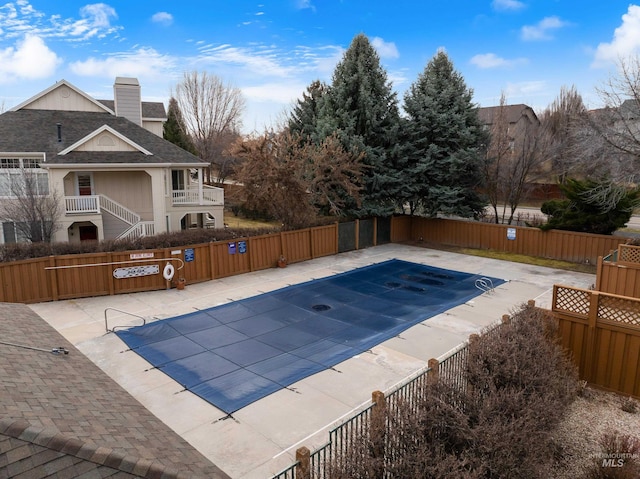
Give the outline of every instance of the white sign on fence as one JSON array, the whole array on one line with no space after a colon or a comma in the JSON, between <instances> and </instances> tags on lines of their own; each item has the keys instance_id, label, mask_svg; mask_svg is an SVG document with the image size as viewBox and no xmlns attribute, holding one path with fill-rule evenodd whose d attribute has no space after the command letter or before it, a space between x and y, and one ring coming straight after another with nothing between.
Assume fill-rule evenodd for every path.
<instances>
[{"instance_id":1,"label":"white sign on fence","mask_svg":"<svg viewBox=\"0 0 640 479\"><path fill-rule=\"evenodd\" d=\"M147 252L143 253L131 253L130 255L130 259L137 259L154 258L154 253L152 252Z\"/></svg>"},{"instance_id":2,"label":"white sign on fence","mask_svg":"<svg viewBox=\"0 0 640 479\"><path fill-rule=\"evenodd\" d=\"M113 272L114 278L119 279L137 277L150 275L159 274L160 270L158 265L143 265L139 266L116 268Z\"/></svg>"}]
</instances>

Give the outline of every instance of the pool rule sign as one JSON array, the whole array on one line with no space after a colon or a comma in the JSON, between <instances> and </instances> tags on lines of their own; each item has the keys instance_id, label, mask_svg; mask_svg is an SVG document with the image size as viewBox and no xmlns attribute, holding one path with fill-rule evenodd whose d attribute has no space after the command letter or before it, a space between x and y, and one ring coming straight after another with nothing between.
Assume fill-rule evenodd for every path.
<instances>
[{"instance_id":1,"label":"pool rule sign","mask_svg":"<svg viewBox=\"0 0 640 479\"><path fill-rule=\"evenodd\" d=\"M113 278L120 279L136 277L159 274L159 265L139 265L141 266L123 267L114 269L113 274Z\"/></svg>"}]
</instances>

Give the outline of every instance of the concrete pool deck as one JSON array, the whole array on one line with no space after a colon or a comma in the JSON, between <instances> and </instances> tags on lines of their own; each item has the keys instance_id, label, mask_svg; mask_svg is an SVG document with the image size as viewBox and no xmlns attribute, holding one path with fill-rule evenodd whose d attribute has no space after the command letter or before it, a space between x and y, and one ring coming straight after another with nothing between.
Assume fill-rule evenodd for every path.
<instances>
[{"instance_id":1,"label":"concrete pool deck","mask_svg":"<svg viewBox=\"0 0 640 479\"><path fill-rule=\"evenodd\" d=\"M181 291L175 289L150 292L32 304L31 309L43 318L148 409L214 463L233 478L260 479L270 477L294 462L295 450L303 445L313 450L328 441L327 431L354 410L369 402L373 390L386 391L425 366L429 358L438 358L519 305L533 298L540 307L550 308L553 284L589 288L595 281L595 275L545 268L399 244L389 244L290 265L284 269L276 268L190 285ZM367 352L340 363L336 368L315 374L239 410L231 417L188 391L134 353L115 334L105 333L105 309L110 327L139 325L141 320L122 311L143 317L148 321L160 320L275 290L289 285L329 276L393 258L464 272L500 278L507 280L493 291L424 321Z\"/></svg>"}]
</instances>

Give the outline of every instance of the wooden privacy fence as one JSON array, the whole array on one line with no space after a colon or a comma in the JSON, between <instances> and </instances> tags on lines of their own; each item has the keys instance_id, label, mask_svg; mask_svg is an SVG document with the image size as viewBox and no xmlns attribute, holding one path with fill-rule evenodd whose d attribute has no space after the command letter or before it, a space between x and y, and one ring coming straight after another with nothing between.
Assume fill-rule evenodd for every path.
<instances>
[{"instance_id":1,"label":"wooden privacy fence","mask_svg":"<svg viewBox=\"0 0 640 479\"><path fill-rule=\"evenodd\" d=\"M281 253L292 263L389 242L422 242L470 248L489 249L582 263L589 262L597 263L598 258L617 248L622 239L617 237L558 231L543 232L536 228L514 227L448 219L432 219L408 216L398 216L391 218L376 218L261 236L187 246L153 250L69 255L35 259L0 264L0 301L30 303L55 300L163 289L172 286L160 274L168 261L178 268L177 275L192 283L274 267ZM116 279L112 273L117 267L133 273L134 267L149 274ZM151 274L152 265L158 266L159 272Z\"/></svg>"},{"instance_id":2,"label":"wooden privacy fence","mask_svg":"<svg viewBox=\"0 0 640 479\"><path fill-rule=\"evenodd\" d=\"M289 264L389 242L391 233L391 218L373 218L273 234L178 247L136 251L110 252L56 256L0 264L0 301L29 303L165 289L174 285L178 278L184 278L187 283L195 283L275 267L282 254ZM165 280L162 274L167 264L171 264L176 272L172 282Z\"/></svg>"},{"instance_id":3,"label":"wooden privacy fence","mask_svg":"<svg viewBox=\"0 0 640 479\"><path fill-rule=\"evenodd\" d=\"M421 242L477 249L484 249L567 261L577 263L587 263L596 264L599 256L604 256L626 240L620 237L555 230L543 231L538 228L513 226L449 219L403 216L394 218L391 237L392 242Z\"/></svg>"},{"instance_id":4,"label":"wooden privacy fence","mask_svg":"<svg viewBox=\"0 0 640 479\"><path fill-rule=\"evenodd\" d=\"M274 267L280 255L285 255L288 264L337 253L338 224L288 232L187 246L150 250L54 256L36 259L0 264L0 301L27 303L164 289L173 284L163 278L163 272L166 264L173 264L175 271L174 281L184 277L189 284Z\"/></svg>"},{"instance_id":5,"label":"wooden privacy fence","mask_svg":"<svg viewBox=\"0 0 640 479\"><path fill-rule=\"evenodd\" d=\"M596 290L603 292L636 298L640 298L640 246L636 246L625 244L621 244L616 251L604 258L599 258L597 268L597 275Z\"/></svg>"},{"instance_id":6,"label":"wooden privacy fence","mask_svg":"<svg viewBox=\"0 0 640 479\"><path fill-rule=\"evenodd\" d=\"M579 369L581 379L600 387L626 395L640 397L640 299L626 297L608 293L556 285L553 292L552 310L559 323L559 333L562 345L571 353Z\"/></svg>"}]
</instances>

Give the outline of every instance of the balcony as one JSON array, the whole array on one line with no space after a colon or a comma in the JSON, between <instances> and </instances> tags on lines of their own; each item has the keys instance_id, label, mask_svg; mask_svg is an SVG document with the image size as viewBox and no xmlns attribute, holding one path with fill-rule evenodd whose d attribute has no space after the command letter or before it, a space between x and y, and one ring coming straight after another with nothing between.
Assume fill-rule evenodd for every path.
<instances>
[{"instance_id":1,"label":"balcony","mask_svg":"<svg viewBox=\"0 0 640 479\"><path fill-rule=\"evenodd\" d=\"M224 190L220 188L208 186L203 186L202 191L202 195L200 195L200 190L197 188L193 188L182 190L172 190L172 206L193 205L224 205Z\"/></svg>"},{"instance_id":2,"label":"balcony","mask_svg":"<svg viewBox=\"0 0 640 479\"><path fill-rule=\"evenodd\" d=\"M89 196L64 196L65 208L65 214L100 214L100 201L98 195L93 195Z\"/></svg>"}]
</instances>

